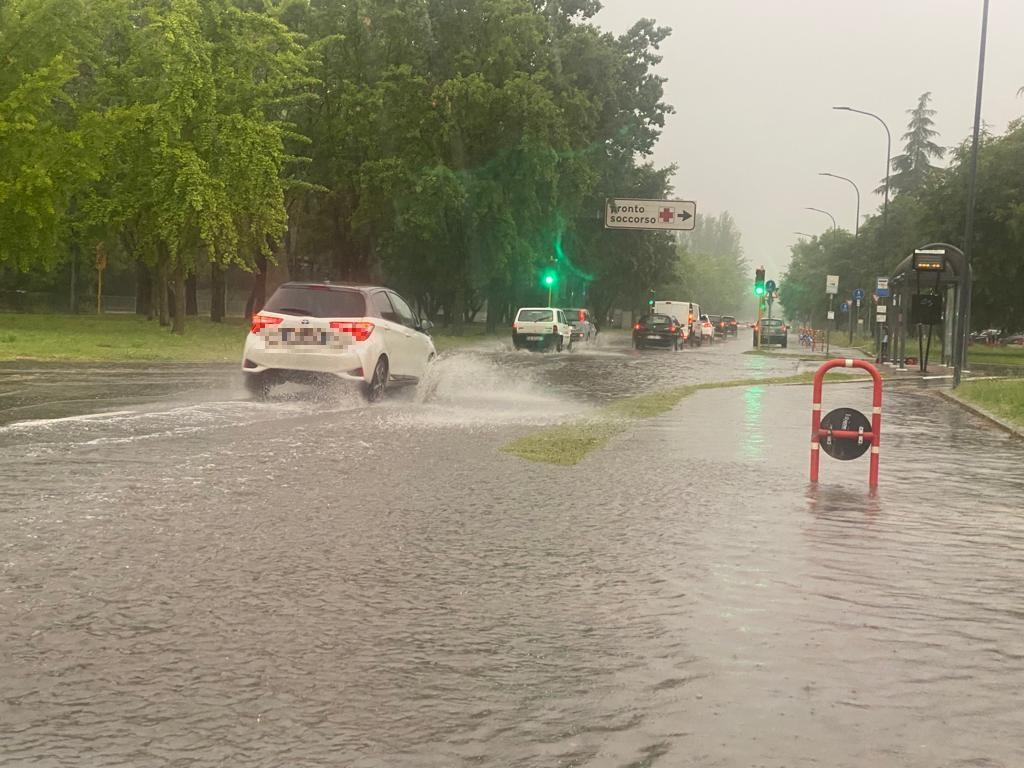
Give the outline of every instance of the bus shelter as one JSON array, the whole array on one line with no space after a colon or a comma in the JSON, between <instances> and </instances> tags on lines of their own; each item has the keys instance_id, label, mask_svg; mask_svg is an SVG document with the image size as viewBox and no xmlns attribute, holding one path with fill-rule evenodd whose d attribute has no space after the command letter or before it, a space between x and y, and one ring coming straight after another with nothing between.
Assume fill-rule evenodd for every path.
<instances>
[{"instance_id":1,"label":"bus shelter","mask_svg":"<svg viewBox=\"0 0 1024 768\"><path fill-rule=\"evenodd\" d=\"M886 326L890 342L891 358L902 369L906 368L908 334L916 336L920 346L919 368L926 373L933 335L937 326L939 332L935 341L942 364L962 369L964 363L969 316L969 297L972 278L971 269L963 252L955 246L944 243L933 243L918 249L898 264L889 279L891 311L886 315Z\"/></svg>"}]
</instances>

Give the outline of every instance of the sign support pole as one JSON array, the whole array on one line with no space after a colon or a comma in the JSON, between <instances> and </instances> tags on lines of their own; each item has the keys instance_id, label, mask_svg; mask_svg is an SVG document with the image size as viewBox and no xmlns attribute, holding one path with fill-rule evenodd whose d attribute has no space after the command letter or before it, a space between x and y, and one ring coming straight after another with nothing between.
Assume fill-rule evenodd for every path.
<instances>
[{"instance_id":1,"label":"sign support pole","mask_svg":"<svg viewBox=\"0 0 1024 768\"><path fill-rule=\"evenodd\" d=\"M834 319L827 319L826 324L826 348L825 353L828 357L830 353L830 334L831 326L834 322ZM834 295L829 293L829 307L828 314L834 318Z\"/></svg>"}]
</instances>

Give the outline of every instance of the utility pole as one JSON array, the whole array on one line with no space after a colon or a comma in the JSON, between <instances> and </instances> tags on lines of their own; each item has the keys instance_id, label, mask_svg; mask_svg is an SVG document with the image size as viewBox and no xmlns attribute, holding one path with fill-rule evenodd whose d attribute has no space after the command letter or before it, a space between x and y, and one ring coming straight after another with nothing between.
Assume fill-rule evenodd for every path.
<instances>
[{"instance_id":1,"label":"utility pole","mask_svg":"<svg viewBox=\"0 0 1024 768\"><path fill-rule=\"evenodd\" d=\"M963 251L965 255L967 279L965 289L960 292L959 300L962 332L957 340L959 347L956 351L953 383L954 389L960 385L962 371L967 365L967 349L969 340L972 284L970 279L973 256L973 239L977 183L977 173L984 74L986 52L989 0L984 0L983 7L981 34L971 157L968 186L968 198Z\"/></svg>"}]
</instances>

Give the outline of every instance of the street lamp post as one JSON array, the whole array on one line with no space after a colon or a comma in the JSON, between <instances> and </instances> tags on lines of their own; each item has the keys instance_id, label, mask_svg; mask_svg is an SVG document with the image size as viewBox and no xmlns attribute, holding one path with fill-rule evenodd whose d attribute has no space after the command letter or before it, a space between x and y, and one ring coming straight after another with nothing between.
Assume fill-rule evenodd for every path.
<instances>
[{"instance_id":1,"label":"street lamp post","mask_svg":"<svg viewBox=\"0 0 1024 768\"><path fill-rule=\"evenodd\" d=\"M891 142L891 134L889 128L883 119L874 113L852 108L848 106L834 106L834 110L848 111L869 116L877 120L885 130L887 138L887 149L883 211L883 222L887 221L887 214L890 192Z\"/></svg>"},{"instance_id":2,"label":"street lamp post","mask_svg":"<svg viewBox=\"0 0 1024 768\"><path fill-rule=\"evenodd\" d=\"M794 234L796 234L800 236L812 239L816 236L807 233L798 231L794 231Z\"/></svg>"},{"instance_id":3,"label":"street lamp post","mask_svg":"<svg viewBox=\"0 0 1024 768\"><path fill-rule=\"evenodd\" d=\"M989 0L984 0L983 5L979 61L968 186L968 197L963 251L965 255L967 279L960 289L959 302L962 330L956 349L954 371L954 389L960 385L962 372L967 363L967 349L969 341L972 285L971 278L971 265L973 258L973 236L976 200L978 158L988 23Z\"/></svg>"},{"instance_id":4,"label":"street lamp post","mask_svg":"<svg viewBox=\"0 0 1024 768\"><path fill-rule=\"evenodd\" d=\"M855 190L856 196L856 208L855 231L855 237L859 236L860 203L860 195L859 188L854 181L846 177L827 172L822 172L818 175L826 176L846 181L852 185Z\"/></svg>"},{"instance_id":5,"label":"street lamp post","mask_svg":"<svg viewBox=\"0 0 1024 768\"><path fill-rule=\"evenodd\" d=\"M821 213L826 215L830 218L832 222L832 226L833 230L837 229L836 219L831 213L822 209L817 208L813 207L805 207L805 209Z\"/></svg>"}]
</instances>

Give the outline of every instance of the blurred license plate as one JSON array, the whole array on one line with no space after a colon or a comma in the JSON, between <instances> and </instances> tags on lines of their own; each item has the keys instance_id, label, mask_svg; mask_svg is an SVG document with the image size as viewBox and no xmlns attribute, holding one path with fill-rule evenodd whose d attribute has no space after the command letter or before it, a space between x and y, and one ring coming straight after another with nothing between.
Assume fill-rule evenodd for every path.
<instances>
[{"instance_id":1,"label":"blurred license plate","mask_svg":"<svg viewBox=\"0 0 1024 768\"><path fill-rule=\"evenodd\" d=\"M325 345L327 342L327 333L319 329L307 328L303 328L294 330L288 329L282 330L282 341L286 344L292 345L313 346Z\"/></svg>"},{"instance_id":2,"label":"blurred license plate","mask_svg":"<svg viewBox=\"0 0 1024 768\"><path fill-rule=\"evenodd\" d=\"M538 335L529 335L531 336L527 336L527 341L539 341L543 338L542 337Z\"/></svg>"},{"instance_id":3,"label":"blurred license plate","mask_svg":"<svg viewBox=\"0 0 1024 768\"><path fill-rule=\"evenodd\" d=\"M660 336L656 335L650 335L646 338L654 340L660 339Z\"/></svg>"}]
</instances>

